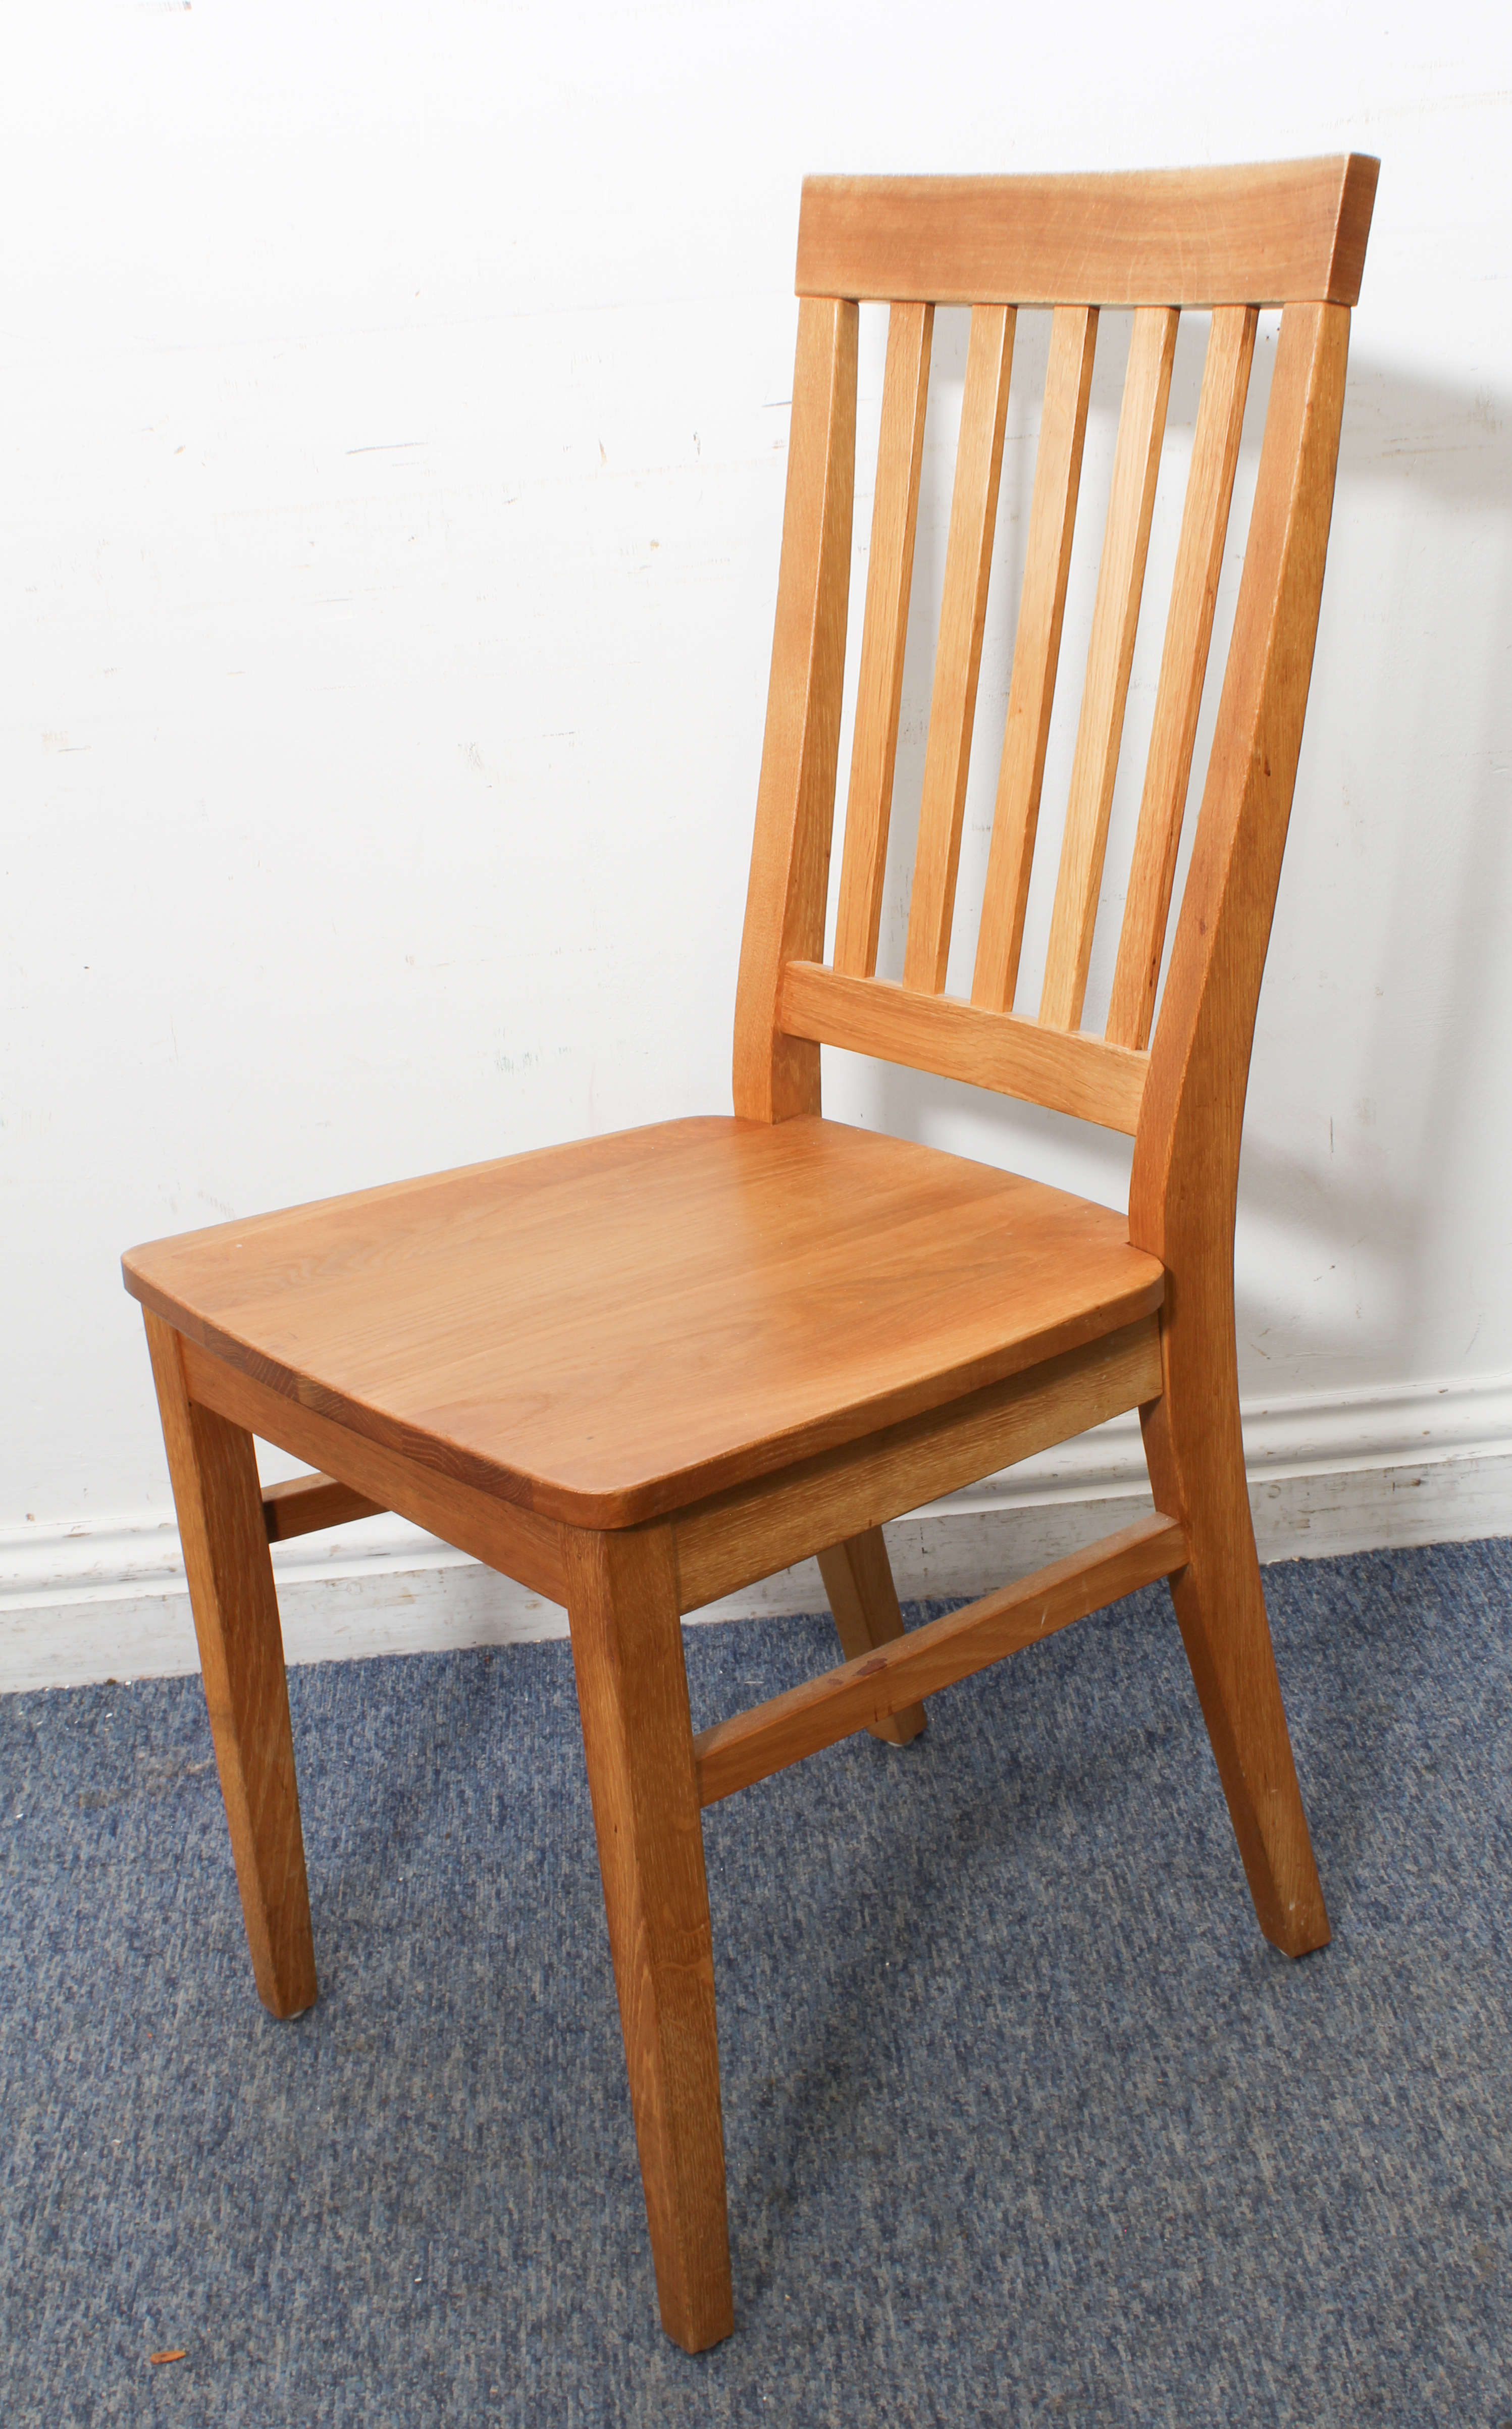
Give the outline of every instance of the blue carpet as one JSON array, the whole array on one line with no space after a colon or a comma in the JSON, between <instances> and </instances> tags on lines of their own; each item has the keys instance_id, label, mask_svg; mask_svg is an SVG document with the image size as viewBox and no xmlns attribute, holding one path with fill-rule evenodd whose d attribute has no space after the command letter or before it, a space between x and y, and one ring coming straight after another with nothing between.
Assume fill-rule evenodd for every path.
<instances>
[{"instance_id":1,"label":"blue carpet","mask_svg":"<svg viewBox=\"0 0 1512 2429\"><path fill-rule=\"evenodd\" d=\"M0 1703L0 2416L8 2429L100 2424L720 2423L1488 2423L1512 2421L1508 2170L1511 1543L1272 1567L1267 1591L1335 1936L1328 1951L1292 1966L1259 1940L1168 1601L1159 1589L934 1700L926 1738L901 1752L859 1738L708 1813L738 2332L690 2362L658 2330L567 1646L313 1667L290 1678L323 1997L298 2024L273 2024L254 1995L198 1680L22 1695ZM828 1623L791 1621L689 1631L696 1725L832 1660Z\"/></svg>"}]
</instances>

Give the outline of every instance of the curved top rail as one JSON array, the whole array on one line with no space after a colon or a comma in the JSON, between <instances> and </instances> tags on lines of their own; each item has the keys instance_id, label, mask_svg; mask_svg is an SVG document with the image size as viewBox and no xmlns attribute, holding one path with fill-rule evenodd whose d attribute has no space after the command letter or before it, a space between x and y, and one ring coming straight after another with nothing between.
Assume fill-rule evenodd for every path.
<instances>
[{"instance_id":1,"label":"curved top rail","mask_svg":"<svg viewBox=\"0 0 1512 2429\"><path fill-rule=\"evenodd\" d=\"M897 177L811 176L803 182L796 285L798 295L949 304L1215 306L1357 300L1379 164L1369 156L1353 155L1243 167L1060 175Z\"/></svg>"}]
</instances>

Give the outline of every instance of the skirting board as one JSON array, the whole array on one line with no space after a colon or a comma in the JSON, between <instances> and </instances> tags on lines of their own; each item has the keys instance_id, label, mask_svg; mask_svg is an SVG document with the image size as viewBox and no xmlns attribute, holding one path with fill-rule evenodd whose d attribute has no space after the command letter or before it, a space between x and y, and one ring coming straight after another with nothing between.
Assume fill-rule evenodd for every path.
<instances>
[{"instance_id":1,"label":"skirting board","mask_svg":"<svg viewBox=\"0 0 1512 2429\"><path fill-rule=\"evenodd\" d=\"M1257 1544L1263 1561L1512 1534L1512 1380L1475 1386L1378 1394L1347 1406L1307 1400L1245 1412L1246 1454ZM0 1541L0 1693L194 1671L199 1664L174 1528L168 1522L10 1529ZM295 1662L498 1644L565 1634L565 1611L390 1516L273 1547L287 1654ZM1150 1506L1135 1421L1127 1418L894 1524L886 1530L901 1597L978 1595L1115 1529ZM825 1609L817 1564L808 1561L698 1613L698 1622Z\"/></svg>"}]
</instances>

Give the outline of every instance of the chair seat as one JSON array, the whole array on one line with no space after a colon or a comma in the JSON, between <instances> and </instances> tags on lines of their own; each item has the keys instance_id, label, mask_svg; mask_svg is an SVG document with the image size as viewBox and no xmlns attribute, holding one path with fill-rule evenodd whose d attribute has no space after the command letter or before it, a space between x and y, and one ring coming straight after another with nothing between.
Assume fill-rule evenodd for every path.
<instances>
[{"instance_id":1,"label":"chair seat","mask_svg":"<svg viewBox=\"0 0 1512 2429\"><path fill-rule=\"evenodd\" d=\"M149 1245L123 1260L132 1293L205 1347L339 1422L448 1474L582 1528L622 1528L943 1403L1130 1323L1159 1306L1165 1275L1159 1260L1129 1246L1126 1218L1101 1206L961 1158L815 1117L771 1125L724 1117L676 1121L360 1193Z\"/></svg>"}]
</instances>

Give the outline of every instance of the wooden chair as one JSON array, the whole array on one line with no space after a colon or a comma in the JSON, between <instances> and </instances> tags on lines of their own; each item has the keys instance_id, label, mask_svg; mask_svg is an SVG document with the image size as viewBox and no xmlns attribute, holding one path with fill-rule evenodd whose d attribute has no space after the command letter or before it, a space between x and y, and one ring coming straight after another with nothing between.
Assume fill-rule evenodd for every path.
<instances>
[{"instance_id":1,"label":"wooden chair","mask_svg":"<svg viewBox=\"0 0 1512 2429\"><path fill-rule=\"evenodd\" d=\"M1329 1936L1271 1646L1244 1480L1231 1292L1237 1167L1252 1031L1297 765L1329 526L1350 329L1377 168L1358 157L1248 169L1116 176L809 180L799 221L798 335L776 635L735 1021L733 1117L685 1120L368 1192L141 1248L123 1260L127 1287L142 1301L257 1990L279 2017L311 2004L317 1986L271 1540L390 1508L567 1607L662 2319L690 2352L732 2328L715 1996L700 1808L859 1728L903 1743L924 1726L922 1698L1151 1580L1168 1578L1262 1932L1294 1957ZM879 1527L888 1518L1137 1406L1158 1514L964 1610L904 1633ZM1022 1178L820 1117L823 1042L996 1089L1134 1135L1128 1219ZM1054 307L994 826L969 1000L944 993L1017 306ZM935 305L970 305L970 338L902 982L875 975ZM1080 1026L1180 309L1212 313L1138 829L1104 1034ZM1039 1008L1014 1008L1100 306L1132 310L1132 338ZM816 1549L846 1661L817 1679L693 1735L680 1615ZM1193 850L1153 1043L1149 1042L1259 306L1283 307L1245 561ZM891 306L853 752L832 960L823 960L852 538L858 301ZM262 1492L253 1436L306 1459L320 1473Z\"/></svg>"}]
</instances>

